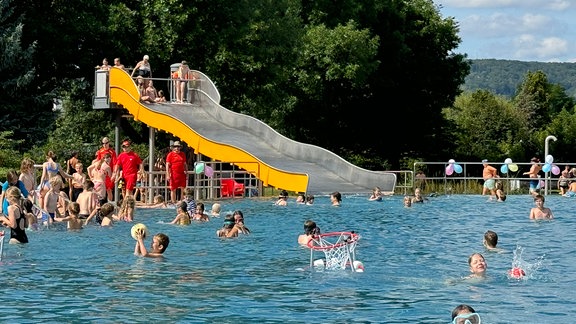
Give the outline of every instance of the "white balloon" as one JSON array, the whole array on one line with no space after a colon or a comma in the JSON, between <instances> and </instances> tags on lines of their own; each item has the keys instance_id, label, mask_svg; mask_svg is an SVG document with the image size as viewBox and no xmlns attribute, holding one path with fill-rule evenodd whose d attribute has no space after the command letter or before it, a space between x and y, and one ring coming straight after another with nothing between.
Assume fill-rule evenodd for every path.
<instances>
[{"instance_id":1,"label":"white balloon","mask_svg":"<svg viewBox=\"0 0 576 324\"><path fill-rule=\"evenodd\" d=\"M508 159L505 159L504 163L507 164L511 164L512 163L512 159L510 158L506 158Z\"/></svg>"},{"instance_id":2,"label":"white balloon","mask_svg":"<svg viewBox=\"0 0 576 324\"><path fill-rule=\"evenodd\" d=\"M547 155L545 158L545 162L548 164L552 164L553 162L553 156L551 155Z\"/></svg>"},{"instance_id":3,"label":"white balloon","mask_svg":"<svg viewBox=\"0 0 576 324\"><path fill-rule=\"evenodd\" d=\"M455 160L454 159L450 159L448 162L448 163L453 164L455 163Z\"/></svg>"}]
</instances>

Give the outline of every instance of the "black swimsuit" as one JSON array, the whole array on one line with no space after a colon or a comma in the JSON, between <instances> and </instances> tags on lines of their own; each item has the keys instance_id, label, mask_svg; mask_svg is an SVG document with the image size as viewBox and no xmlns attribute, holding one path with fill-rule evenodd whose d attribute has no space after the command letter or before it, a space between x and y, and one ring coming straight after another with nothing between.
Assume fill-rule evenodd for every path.
<instances>
[{"instance_id":1,"label":"black swimsuit","mask_svg":"<svg viewBox=\"0 0 576 324\"><path fill-rule=\"evenodd\" d=\"M15 239L21 243L28 243L28 239L25 230L26 219L25 216L22 212L21 208L18 206L20 216L16 219L16 227L14 228L10 228L11 230L10 238Z\"/></svg>"}]
</instances>

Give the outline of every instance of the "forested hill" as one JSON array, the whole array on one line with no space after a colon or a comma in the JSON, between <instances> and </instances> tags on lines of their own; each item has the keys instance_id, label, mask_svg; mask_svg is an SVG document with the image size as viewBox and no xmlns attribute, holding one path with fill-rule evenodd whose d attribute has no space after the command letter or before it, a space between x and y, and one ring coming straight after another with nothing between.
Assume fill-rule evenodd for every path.
<instances>
[{"instance_id":1,"label":"forested hill","mask_svg":"<svg viewBox=\"0 0 576 324\"><path fill-rule=\"evenodd\" d=\"M463 90L470 91L481 89L489 90L496 94L512 97L528 72L535 72L540 70L546 74L550 83L558 84L565 88L566 94L576 98L576 63L556 63L530 62L507 60L485 59L479 60L471 60L472 64L470 73L466 78Z\"/></svg>"}]
</instances>

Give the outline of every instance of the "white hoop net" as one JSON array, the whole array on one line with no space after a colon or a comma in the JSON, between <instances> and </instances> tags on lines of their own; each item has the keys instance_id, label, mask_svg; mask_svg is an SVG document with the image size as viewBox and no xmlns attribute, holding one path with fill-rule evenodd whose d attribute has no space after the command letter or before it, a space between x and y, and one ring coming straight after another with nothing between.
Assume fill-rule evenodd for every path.
<instances>
[{"instance_id":1,"label":"white hoop net","mask_svg":"<svg viewBox=\"0 0 576 324\"><path fill-rule=\"evenodd\" d=\"M314 251L323 251L325 256L324 266L326 270L346 269L347 265L354 271L355 252L355 248L360 237L359 235L353 232L335 232L331 233L320 234L308 242L308 246L311 250L311 266L314 265Z\"/></svg>"}]
</instances>

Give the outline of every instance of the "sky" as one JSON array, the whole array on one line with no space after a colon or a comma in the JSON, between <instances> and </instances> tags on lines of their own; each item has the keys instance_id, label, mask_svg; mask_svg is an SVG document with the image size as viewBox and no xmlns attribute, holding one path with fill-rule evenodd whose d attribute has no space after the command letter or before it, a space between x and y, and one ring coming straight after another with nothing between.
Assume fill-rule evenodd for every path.
<instances>
[{"instance_id":1,"label":"sky","mask_svg":"<svg viewBox=\"0 0 576 324\"><path fill-rule=\"evenodd\" d=\"M460 27L459 35L462 41L455 52L467 54L469 59L500 59L526 61L551 62L576 62L576 0L433 0L436 5L440 6L440 13L444 18L453 17Z\"/></svg>"}]
</instances>

